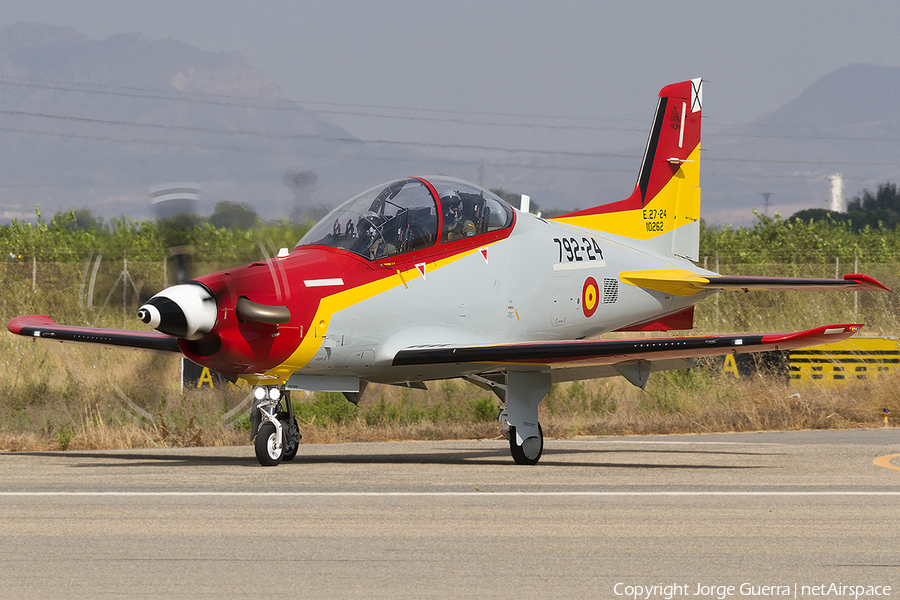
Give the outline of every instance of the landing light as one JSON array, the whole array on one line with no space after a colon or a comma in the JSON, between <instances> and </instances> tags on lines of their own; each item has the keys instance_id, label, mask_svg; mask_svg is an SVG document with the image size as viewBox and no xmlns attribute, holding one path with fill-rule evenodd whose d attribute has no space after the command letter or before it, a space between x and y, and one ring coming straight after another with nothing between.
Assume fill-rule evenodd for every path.
<instances>
[{"instance_id":1,"label":"landing light","mask_svg":"<svg viewBox=\"0 0 900 600\"><path fill-rule=\"evenodd\" d=\"M260 401L267 398L273 401L278 401L281 397L281 392L279 388L275 387L269 387L261 386L254 389L254 396L256 400Z\"/></svg>"}]
</instances>

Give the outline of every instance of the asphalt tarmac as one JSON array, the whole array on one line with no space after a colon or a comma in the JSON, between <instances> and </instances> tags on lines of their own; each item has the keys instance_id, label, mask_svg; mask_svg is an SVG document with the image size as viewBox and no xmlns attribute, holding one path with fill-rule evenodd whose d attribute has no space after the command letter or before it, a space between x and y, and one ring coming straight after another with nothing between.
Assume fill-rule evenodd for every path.
<instances>
[{"instance_id":1,"label":"asphalt tarmac","mask_svg":"<svg viewBox=\"0 0 900 600\"><path fill-rule=\"evenodd\" d=\"M251 447L0 454L0 598L341 598L775 598L900 598L900 429L873 430L547 440L539 466L515 466L503 440L302 445L296 461L273 468L258 467Z\"/></svg>"}]
</instances>

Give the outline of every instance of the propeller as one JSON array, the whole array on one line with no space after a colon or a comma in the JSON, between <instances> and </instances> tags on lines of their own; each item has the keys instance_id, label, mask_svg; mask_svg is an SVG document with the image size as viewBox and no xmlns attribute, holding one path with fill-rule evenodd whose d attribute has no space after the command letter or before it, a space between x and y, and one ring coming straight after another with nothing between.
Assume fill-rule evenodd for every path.
<instances>
[{"instance_id":1,"label":"propeller","mask_svg":"<svg viewBox=\"0 0 900 600\"><path fill-rule=\"evenodd\" d=\"M204 348L206 353L220 347L220 339L204 339L212 332L216 324L220 306L220 294L230 294L223 309L233 306L239 321L277 325L288 323L291 317L287 306L271 306L254 302L244 295L235 299L233 287L212 282L208 285L191 279L190 264L194 250L189 244L189 231L199 222L195 210L199 197L199 185L173 183L151 189L151 204L156 214L164 239L169 247L169 253L175 264L175 285L168 287L155 295L138 309L138 319L163 333L192 342L205 341L192 345ZM261 242L259 246L269 270L278 304L291 296L287 277L281 264L273 265L264 246Z\"/></svg>"},{"instance_id":2,"label":"propeller","mask_svg":"<svg viewBox=\"0 0 900 600\"><path fill-rule=\"evenodd\" d=\"M163 290L152 297L138 309L138 319L163 333L191 341L201 340L211 332L216 324L220 294L225 292L226 285L218 294L198 280L178 283ZM255 302L242 294L235 301L235 313L239 321L276 325L287 324L291 318L288 306L273 306ZM290 296L290 287L282 264L273 265L273 260L269 259L264 246L260 242L260 247L265 257L277 299L281 301ZM185 256L186 252L178 252L174 256Z\"/></svg>"}]
</instances>

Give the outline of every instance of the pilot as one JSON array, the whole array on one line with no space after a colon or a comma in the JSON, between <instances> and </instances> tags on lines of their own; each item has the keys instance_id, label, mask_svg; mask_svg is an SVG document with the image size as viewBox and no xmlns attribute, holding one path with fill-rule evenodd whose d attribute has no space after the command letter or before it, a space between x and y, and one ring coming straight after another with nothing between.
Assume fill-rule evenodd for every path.
<instances>
[{"instance_id":1,"label":"pilot","mask_svg":"<svg viewBox=\"0 0 900 600\"><path fill-rule=\"evenodd\" d=\"M364 241L369 260L376 260L396 253L398 248L386 238L385 229L388 225L386 220L383 216L371 211L370 211L360 220L358 228L359 236Z\"/></svg>"},{"instance_id":2,"label":"pilot","mask_svg":"<svg viewBox=\"0 0 900 600\"><path fill-rule=\"evenodd\" d=\"M441 198L442 207L444 208L443 221L443 237L444 241L452 241L472 236L475 232L475 223L464 214L464 205L462 201L455 192L451 192L451 194Z\"/></svg>"}]
</instances>

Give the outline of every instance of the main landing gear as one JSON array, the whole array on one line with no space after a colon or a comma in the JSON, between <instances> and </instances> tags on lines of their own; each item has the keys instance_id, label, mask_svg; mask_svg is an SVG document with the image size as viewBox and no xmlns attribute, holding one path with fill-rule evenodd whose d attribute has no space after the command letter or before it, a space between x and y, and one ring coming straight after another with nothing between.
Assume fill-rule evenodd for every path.
<instances>
[{"instance_id":1,"label":"main landing gear","mask_svg":"<svg viewBox=\"0 0 900 600\"><path fill-rule=\"evenodd\" d=\"M255 402L251 414L251 439L255 439L255 453L260 464L264 466L277 466L280 462L293 460L297 453L301 436L297 422L294 416L289 392L285 392L279 387L259 386L254 391Z\"/></svg>"},{"instance_id":2,"label":"main landing gear","mask_svg":"<svg viewBox=\"0 0 900 600\"><path fill-rule=\"evenodd\" d=\"M543 435L541 426L538 420L538 405L550 390L551 378L549 373L533 372L507 372L505 386L480 377L470 377L469 381L490 388L504 403L500 410L498 417L502 434L508 439L513 460L519 465L536 465L543 452Z\"/></svg>"}]
</instances>

